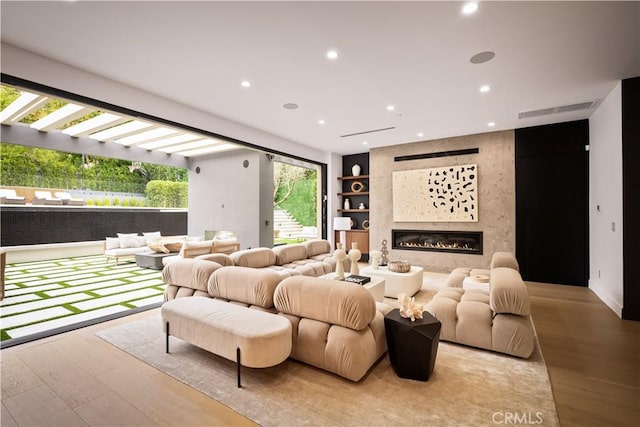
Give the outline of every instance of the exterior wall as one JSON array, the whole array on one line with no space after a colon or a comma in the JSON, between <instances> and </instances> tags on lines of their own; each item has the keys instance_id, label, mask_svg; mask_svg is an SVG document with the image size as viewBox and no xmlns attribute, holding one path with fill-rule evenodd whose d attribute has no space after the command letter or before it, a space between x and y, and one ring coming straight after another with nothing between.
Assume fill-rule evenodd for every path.
<instances>
[{"instance_id":1,"label":"exterior wall","mask_svg":"<svg viewBox=\"0 0 640 427\"><path fill-rule=\"evenodd\" d=\"M379 249L384 238L388 241L389 260L403 259L432 271L450 271L457 267L488 268L493 253L497 251L509 251L515 253L515 147L513 131L502 131L371 149L370 154L370 248ZM392 190L392 171L420 169L474 163L478 165L478 222L469 223L427 222L407 222L397 223L393 221ZM484 233L483 256L466 254L397 250L391 249L391 232L393 228L402 229L480 231ZM479 148L478 154L395 162L393 157L465 149Z\"/></svg>"},{"instance_id":2,"label":"exterior wall","mask_svg":"<svg viewBox=\"0 0 640 427\"><path fill-rule=\"evenodd\" d=\"M63 243L101 241L108 237L116 237L116 233L138 233L159 231L166 236L187 234L187 210L181 209L138 208L68 206L62 206L2 205L0 218L1 224L0 246L5 247L40 245Z\"/></svg>"},{"instance_id":3,"label":"exterior wall","mask_svg":"<svg viewBox=\"0 0 640 427\"><path fill-rule=\"evenodd\" d=\"M266 191L261 184L263 175L267 175L269 171L263 171L265 165L262 159L266 158L265 154L257 151L243 149L225 153L212 157L194 159L192 168L189 172L189 210L188 231L190 235L203 235L205 230L228 230L236 232L242 249L261 246L261 237L271 228L271 238L273 234L272 227L273 210L271 205L270 218L263 218L267 211L261 208L267 196L261 197L261 192ZM271 190L267 195L272 197L273 178L271 173ZM196 168L200 168L200 172L196 173ZM247 168L243 165L248 161ZM269 219L269 225L264 224Z\"/></svg>"},{"instance_id":4,"label":"exterior wall","mask_svg":"<svg viewBox=\"0 0 640 427\"><path fill-rule=\"evenodd\" d=\"M590 231L590 275L589 286L617 315L621 317L623 302L623 212L622 177L622 110L621 83L618 83L589 119L590 147L589 160L590 176L589 181L590 193L589 197Z\"/></svg>"}]
</instances>

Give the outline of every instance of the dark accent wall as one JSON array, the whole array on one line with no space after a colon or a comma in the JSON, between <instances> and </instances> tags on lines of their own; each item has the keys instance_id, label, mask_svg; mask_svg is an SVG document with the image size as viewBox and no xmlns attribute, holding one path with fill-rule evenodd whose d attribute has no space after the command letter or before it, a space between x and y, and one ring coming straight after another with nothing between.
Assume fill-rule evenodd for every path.
<instances>
[{"instance_id":1,"label":"dark accent wall","mask_svg":"<svg viewBox=\"0 0 640 427\"><path fill-rule=\"evenodd\" d=\"M640 173L639 169L640 165L640 77L622 80L622 142L623 164L623 246L624 268L623 300L622 319L640 320Z\"/></svg>"},{"instance_id":2,"label":"dark accent wall","mask_svg":"<svg viewBox=\"0 0 640 427\"><path fill-rule=\"evenodd\" d=\"M589 266L588 177L588 153L584 147L589 144L589 133L588 120L576 121L515 130L516 198L516 256L519 262L522 276L526 280L560 284L587 286Z\"/></svg>"},{"instance_id":3,"label":"dark accent wall","mask_svg":"<svg viewBox=\"0 0 640 427\"><path fill-rule=\"evenodd\" d=\"M0 218L2 232L0 246L12 246L90 241L104 240L107 236L115 237L117 233L136 233L160 231L162 235L187 235L187 211L163 211L159 209L129 209L71 208L36 207L26 206L3 206Z\"/></svg>"},{"instance_id":4,"label":"dark accent wall","mask_svg":"<svg viewBox=\"0 0 640 427\"><path fill-rule=\"evenodd\" d=\"M356 163L361 167L361 171L360 175L369 175L370 171L369 164L369 153L359 153L361 154L347 155L343 156L343 161L342 176L352 176L352 168ZM357 213L359 212L349 212L342 215L352 217L355 224L354 228L360 229L363 221L369 219L369 212ZM360 203L365 203L366 207L370 208L370 201L369 196L364 195L362 196L348 196L352 209L357 209ZM346 192L350 192L353 181L343 181L341 191ZM364 180L367 187L363 192L370 192L369 188L370 180ZM345 198L341 198L341 202L342 204Z\"/></svg>"}]
</instances>

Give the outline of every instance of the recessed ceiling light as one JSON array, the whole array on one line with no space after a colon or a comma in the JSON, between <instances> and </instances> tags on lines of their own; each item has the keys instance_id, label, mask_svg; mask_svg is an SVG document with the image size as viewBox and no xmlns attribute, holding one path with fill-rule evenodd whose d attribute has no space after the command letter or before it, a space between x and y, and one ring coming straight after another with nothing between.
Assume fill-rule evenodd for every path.
<instances>
[{"instance_id":1,"label":"recessed ceiling light","mask_svg":"<svg viewBox=\"0 0 640 427\"><path fill-rule=\"evenodd\" d=\"M389 111L393 111L395 110L395 106L393 105L389 105L385 108Z\"/></svg>"},{"instance_id":2,"label":"recessed ceiling light","mask_svg":"<svg viewBox=\"0 0 640 427\"><path fill-rule=\"evenodd\" d=\"M251 83L249 81L245 80L244 79L241 83L241 86L247 88L251 87Z\"/></svg>"},{"instance_id":3,"label":"recessed ceiling light","mask_svg":"<svg viewBox=\"0 0 640 427\"><path fill-rule=\"evenodd\" d=\"M283 108L291 110L294 110L298 108L299 107L298 104L292 103L285 103L283 106Z\"/></svg>"},{"instance_id":4,"label":"recessed ceiling light","mask_svg":"<svg viewBox=\"0 0 640 427\"><path fill-rule=\"evenodd\" d=\"M495 52L491 51L484 51L474 55L470 58L470 62L474 64L480 64L485 63L491 60L495 57Z\"/></svg>"},{"instance_id":5,"label":"recessed ceiling light","mask_svg":"<svg viewBox=\"0 0 640 427\"><path fill-rule=\"evenodd\" d=\"M481 86L479 90L481 91L479 92L485 93L490 91L491 89L489 85L484 85L482 86Z\"/></svg>"},{"instance_id":6,"label":"recessed ceiling light","mask_svg":"<svg viewBox=\"0 0 640 427\"><path fill-rule=\"evenodd\" d=\"M326 57L329 59L334 60L338 58L338 54L337 51L333 50L329 50L328 52L327 50Z\"/></svg>"},{"instance_id":7,"label":"recessed ceiling light","mask_svg":"<svg viewBox=\"0 0 640 427\"><path fill-rule=\"evenodd\" d=\"M364 145L368 145L368 143L369 142L365 141L361 144Z\"/></svg>"},{"instance_id":8,"label":"recessed ceiling light","mask_svg":"<svg viewBox=\"0 0 640 427\"><path fill-rule=\"evenodd\" d=\"M462 13L466 15L468 15L472 14L477 11L478 7L478 3L476 2L468 2L463 5L462 9Z\"/></svg>"},{"instance_id":9,"label":"recessed ceiling light","mask_svg":"<svg viewBox=\"0 0 640 427\"><path fill-rule=\"evenodd\" d=\"M418 137L422 137L425 135L421 132L420 132L418 133L417 134Z\"/></svg>"},{"instance_id":10,"label":"recessed ceiling light","mask_svg":"<svg viewBox=\"0 0 640 427\"><path fill-rule=\"evenodd\" d=\"M321 119L317 122L321 125L324 125L325 124L325 120Z\"/></svg>"},{"instance_id":11,"label":"recessed ceiling light","mask_svg":"<svg viewBox=\"0 0 640 427\"><path fill-rule=\"evenodd\" d=\"M493 127L495 126L495 122L488 122L487 125L489 127Z\"/></svg>"}]
</instances>

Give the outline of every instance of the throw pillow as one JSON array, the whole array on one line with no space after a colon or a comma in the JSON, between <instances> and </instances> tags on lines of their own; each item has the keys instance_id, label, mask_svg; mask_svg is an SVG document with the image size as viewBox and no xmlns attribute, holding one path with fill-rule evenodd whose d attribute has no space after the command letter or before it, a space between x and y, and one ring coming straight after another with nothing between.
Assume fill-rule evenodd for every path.
<instances>
[{"instance_id":1,"label":"throw pillow","mask_svg":"<svg viewBox=\"0 0 640 427\"><path fill-rule=\"evenodd\" d=\"M138 233L117 233L118 238L128 238L137 237L138 235Z\"/></svg>"},{"instance_id":2,"label":"throw pillow","mask_svg":"<svg viewBox=\"0 0 640 427\"><path fill-rule=\"evenodd\" d=\"M124 238L120 238L119 240L120 244L120 248L135 248L139 247L138 240L134 237L126 237Z\"/></svg>"},{"instance_id":3,"label":"throw pillow","mask_svg":"<svg viewBox=\"0 0 640 427\"><path fill-rule=\"evenodd\" d=\"M161 238L161 232L159 231L155 232L144 232L142 233L146 240L148 244L151 241L156 240Z\"/></svg>"},{"instance_id":4,"label":"throw pillow","mask_svg":"<svg viewBox=\"0 0 640 427\"><path fill-rule=\"evenodd\" d=\"M107 237L106 238L106 250L109 250L116 249L120 248L120 242L119 238Z\"/></svg>"}]
</instances>

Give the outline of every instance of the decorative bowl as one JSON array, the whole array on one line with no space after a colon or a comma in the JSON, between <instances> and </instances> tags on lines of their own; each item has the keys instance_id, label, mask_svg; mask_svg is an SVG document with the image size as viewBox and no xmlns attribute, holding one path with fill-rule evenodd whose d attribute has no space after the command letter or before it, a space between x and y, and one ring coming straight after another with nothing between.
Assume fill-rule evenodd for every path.
<instances>
[{"instance_id":1,"label":"decorative bowl","mask_svg":"<svg viewBox=\"0 0 640 427\"><path fill-rule=\"evenodd\" d=\"M398 261L390 261L387 266L389 271L400 273L404 273L409 272L411 268L411 264L407 261L400 260Z\"/></svg>"}]
</instances>

